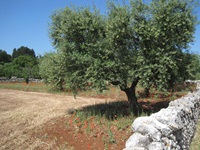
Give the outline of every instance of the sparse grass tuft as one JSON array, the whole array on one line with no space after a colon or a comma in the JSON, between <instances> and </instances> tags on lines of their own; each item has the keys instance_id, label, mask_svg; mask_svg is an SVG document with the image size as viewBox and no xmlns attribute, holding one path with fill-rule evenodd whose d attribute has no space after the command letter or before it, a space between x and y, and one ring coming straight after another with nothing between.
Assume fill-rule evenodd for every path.
<instances>
[{"instance_id":1,"label":"sparse grass tuft","mask_svg":"<svg viewBox=\"0 0 200 150\"><path fill-rule=\"evenodd\" d=\"M74 148L68 145L67 141L65 144L59 146L58 150L74 150Z\"/></svg>"},{"instance_id":2,"label":"sparse grass tuft","mask_svg":"<svg viewBox=\"0 0 200 150\"><path fill-rule=\"evenodd\" d=\"M47 92L49 91L49 87L43 83L28 83L30 84L22 83L15 82L11 83L0 83L0 89L9 89L16 90L25 91L40 92Z\"/></svg>"},{"instance_id":3,"label":"sparse grass tuft","mask_svg":"<svg viewBox=\"0 0 200 150\"><path fill-rule=\"evenodd\" d=\"M132 132L130 127L133 121L136 117L135 116L132 112L127 101L117 101L113 102L112 102L104 104L99 104L83 107L85 108L74 110L67 113L70 113L70 118L67 119L66 127L69 128L74 128L74 135L75 137L78 133L82 133L84 134L88 137L96 137L100 135L102 135L102 141L104 144L106 150L110 144L117 144L116 133L118 133L126 131L128 134Z\"/></svg>"},{"instance_id":4,"label":"sparse grass tuft","mask_svg":"<svg viewBox=\"0 0 200 150\"><path fill-rule=\"evenodd\" d=\"M200 150L200 139L199 141L200 137L200 118L198 123L196 132L191 144L190 150Z\"/></svg>"}]
</instances>

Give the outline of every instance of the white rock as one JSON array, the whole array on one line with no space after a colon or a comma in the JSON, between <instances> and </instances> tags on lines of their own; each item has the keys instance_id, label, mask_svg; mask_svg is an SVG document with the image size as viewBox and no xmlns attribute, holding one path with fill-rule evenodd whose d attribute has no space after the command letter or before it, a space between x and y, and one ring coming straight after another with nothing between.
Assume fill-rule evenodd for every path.
<instances>
[{"instance_id":1,"label":"white rock","mask_svg":"<svg viewBox=\"0 0 200 150\"><path fill-rule=\"evenodd\" d=\"M164 149L164 145L162 143L158 142L153 142L149 145L148 150L163 150Z\"/></svg>"},{"instance_id":2,"label":"white rock","mask_svg":"<svg viewBox=\"0 0 200 150\"><path fill-rule=\"evenodd\" d=\"M148 144L149 146L150 141L148 137L149 136L146 136L136 132L137 133L135 133L127 140L126 144L126 148L127 150L131 150L135 147L143 147L145 148Z\"/></svg>"}]
</instances>

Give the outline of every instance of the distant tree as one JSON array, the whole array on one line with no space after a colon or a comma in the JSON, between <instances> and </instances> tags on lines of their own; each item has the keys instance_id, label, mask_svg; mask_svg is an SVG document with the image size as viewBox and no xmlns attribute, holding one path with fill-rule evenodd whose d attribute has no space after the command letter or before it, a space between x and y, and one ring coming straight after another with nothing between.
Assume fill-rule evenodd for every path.
<instances>
[{"instance_id":1,"label":"distant tree","mask_svg":"<svg viewBox=\"0 0 200 150\"><path fill-rule=\"evenodd\" d=\"M26 80L31 77L33 77L33 68L36 64L37 65L36 59L34 57L27 55L22 55L16 58L12 61L12 64L15 70L20 71L20 74L17 74L17 77L22 77L26 79Z\"/></svg>"},{"instance_id":2,"label":"distant tree","mask_svg":"<svg viewBox=\"0 0 200 150\"><path fill-rule=\"evenodd\" d=\"M30 77L35 78L40 78L39 74L38 61L39 58L35 57L35 53L34 50L21 46L23 47L21 47L17 49L15 48L13 51L12 56L6 53L6 51L0 50L0 72L1 70L0 76L7 76L5 77L10 78L13 76L19 77L27 79Z\"/></svg>"},{"instance_id":3,"label":"distant tree","mask_svg":"<svg viewBox=\"0 0 200 150\"><path fill-rule=\"evenodd\" d=\"M4 70L4 66L0 64L0 77L5 77Z\"/></svg>"},{"instance_id":4,"label":"distant tree","mask_svg":"<svg viewBox=\"0 0 200 150\"><path fill-rule=\"evenodd\" d=\"M5 77L10 78L13 76L15 76L19 78L29 79L30 78L40 78L39 72L38 63L37 59L33 58L33 57L26 55L24 56L20 56L16 58L11 62L9 63L5 63L3 66L3 68L2 73Z\"/></svg>"},{"instance_id":5,"label":"distant tree","mask_svg":"<svg viewBox=\"0 0 200 150\"><path fill-rule=\"evenodd\" d=\"M27 66L33 67L36 63L36 61L33 57L26 55L24 56L20 56L17 58L16 58L12 61L13 65L19 66L19 68L23 68Z\"/></svg>"},{"instance_id":6,"label":"distant tree","mask_svg":"<svg viewBox=\"0 0 200 150\"><path fill-rule=\"evenodd\" d=\"M15 48L13 49L12 58L13 59L14 59L20 56L27 55L31 56L35 58L36 57L35 54L34 50L27 47L21 46L21 47L17 49Z\"/></svg>"},{"instance_id":7,"label":"distant tree","mask_svg":"<svg viewBox=\"0 0 200 150\"><path fill-rule=\"evenodd\" d=\"M18 72L20 71L15 70L13 65L11 64L13 63L5 63L3 67L3 76L8 77L6 78L10 78L16 74L20 73Z\"/></svg>"},{"instance_id":8,"label":"distant tree","mask_svg":"<svg viewBox=\"0 0 200 150\"><path fill-rule=\"evenodd\" d=\"M182 65L178 65L183 61L179 59L190 42L192 42L196 23L196 17L192 12L193 3L183 0L162 0L154 1L149 5L144 3L140 0L131 1L131 6L123 6L110 2L108 9L108 16L101 15L96 9L92 11L87 8L71 9L67 7L63 10L57 12L52 15L52 22L50 30L50 35L54 45L57 49L59 54L67 62L64 70L68 75L66 82L67 86L76 93L80 89L87 89L87 83L92 82L94 87L101 91L106 89L106 81L114 85L118 85L122 91L126 93L131 106L135 112L141 112L137 99L135 91L138 83L142 84L148 91L153 85L158 89L162 90L167 89L175 82L174 77L181 76L180 72ZM54 64L59 64L60 62Z\"/></svg>"},{"instance_id":9,"label":"distant tree","mask_svg":"<svg viewBox=\"0 0 200 150\"><path fill-rule=\"evenodd\" d=\"M7 54L7 52L3 50L0 50L0 64L3 65L5 63L11 62L11 55Z\"/></svg>"}]
</instances>

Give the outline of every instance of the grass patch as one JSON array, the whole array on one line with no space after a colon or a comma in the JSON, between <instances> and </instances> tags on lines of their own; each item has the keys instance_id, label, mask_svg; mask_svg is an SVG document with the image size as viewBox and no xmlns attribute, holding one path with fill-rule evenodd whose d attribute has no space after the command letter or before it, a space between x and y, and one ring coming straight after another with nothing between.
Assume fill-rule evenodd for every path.
<instances>
[{"instance_id":1,"label":"grass patch","mask_svg":"<svg viewBox=\"0 0 200 150\"><path fill-rule=\"evenodd\" d=\"M31 83L27 84L23 82L24 83L12 82L14 83L10 83L4 82L6 83L0 83L0 89L9 89L16 90L25 91L40 92L47 92L49 91L49 87L43 83Z\"/></svg>"},{"instance_id":2,"label":"grass patch","mask_svg":"<svg viewBox=\"0 0 200 150\"><path fill-rule=\"evenodd\" d=\"M200 139L199 141L200 137L200 119L199 119L196 132L191 144L190 149L191 150L200 150Z\"/></svg>"},{"instance_id":3,"label":"grass patch","mask_svg":"<svg viewBox=\"0 0 200 150\"><path fill-rule=\"evenodd\" d=\"M173 100L183 95L187 94L188 91L192 91L195 89L195 85L182 84L178 84L174 86L174 92L168 91L170 92L163 92L157 91L154 89L152 89L151 88L149 97L147 99L144 95L144 89L139 86L137 86L136 91L136 96L137 96L139 100L155 100L160 101L161 99ZM59 91L55 89L52 89L52 87L41 82L39 83L35 83L31 82L28 84L24 83L14 82L9 83L7 82L2 82L4 83L0 83L0 89L10 89L23 91L42 92L57 94L63 94L72 96L73 95L72 91ZM78 96L83 97L90 97L106 99L122 100L126 100L127 98L124 92L120 90L118 86L114 86L110 85L108 88L108 90L106 90L101 93L98 92L94 89L93 89L86 91L80 91L78 92Z\"/></svg>"},{"instance_id":4,"label":"grass patch","mask_svg":"<svg viewBox=\"0 0 200 150\"><path fill-rule=\"evenodd\" d=\"M111 145L115 145L120 143L121 141L125 142L132 132L131 129L131 125L133 121L136 117L135 116L132 112L127 101L118 101L116 102L112 102L105 104L99 104L85 107L80 109L74 110L69 110L68 113L71 116L65 120L67 120L66 124L66 128L72 130L72 134L73 132L75 137L79 134L85 135L86 138L97 138L103 143L104 147L104 149L110 149Z\"/></svg>"}]
</instances>

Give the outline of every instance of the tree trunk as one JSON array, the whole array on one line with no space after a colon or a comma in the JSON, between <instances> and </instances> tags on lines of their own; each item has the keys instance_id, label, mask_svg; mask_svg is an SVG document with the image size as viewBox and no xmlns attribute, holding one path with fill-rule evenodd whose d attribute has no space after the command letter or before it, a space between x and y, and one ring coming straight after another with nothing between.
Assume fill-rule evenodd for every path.
<instances>
[{"instance_id":1,"label":"tree trunk","mask_svg":"<svg viewBox=\"0 0 200 150\"><path fill-rule=\"evenodd\" d=\"M144 94L145 98L149 98L150 94L149 90L151 89L148 87L147 86L144 90Z\"/></svg>"},{"instance_id":2,"label":"tree trunk","mask_svg":"<svg viewBox=\"0 0 200 150\"><path fill-rule=\"evenodd\" d=\"M139 81L133 81L131 87L129 88L122 89L122 88L120 89L126 93L128 100L131 106L131 108L133 112L135 115L139 115L142 111L141 107L137 101L136 93L135 89L136 91L136 86L138 82Z\"/></svg>"}]
</instances>

